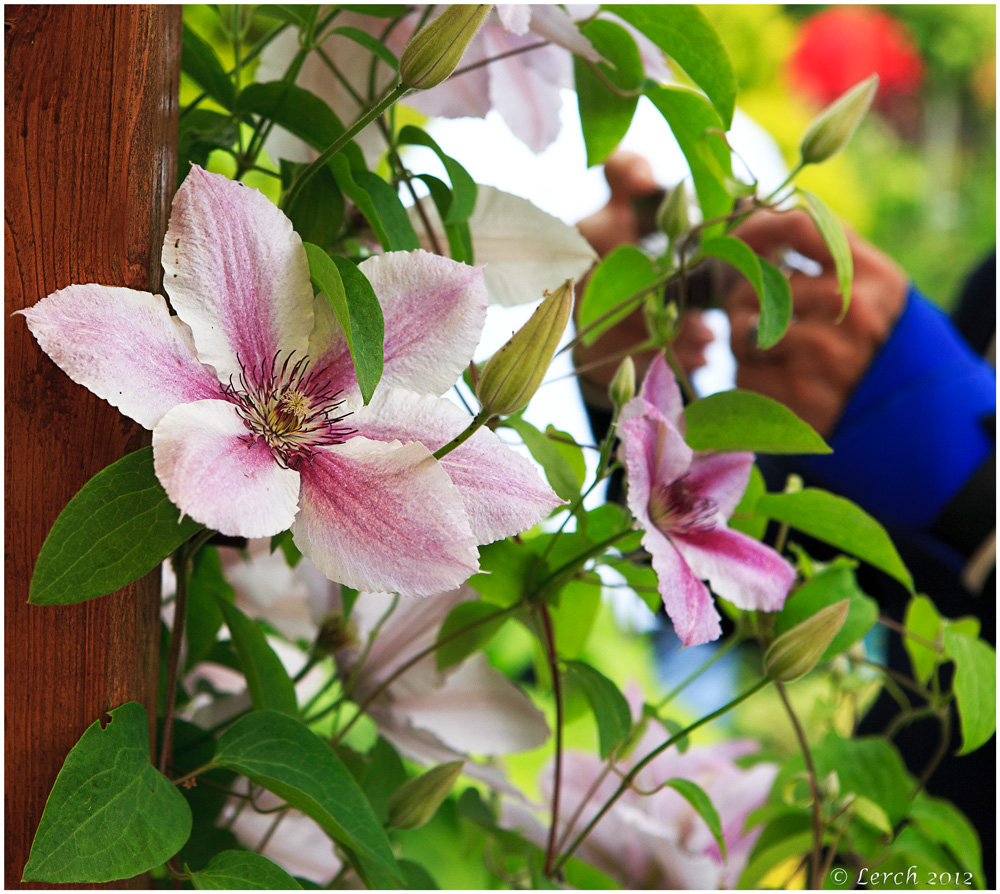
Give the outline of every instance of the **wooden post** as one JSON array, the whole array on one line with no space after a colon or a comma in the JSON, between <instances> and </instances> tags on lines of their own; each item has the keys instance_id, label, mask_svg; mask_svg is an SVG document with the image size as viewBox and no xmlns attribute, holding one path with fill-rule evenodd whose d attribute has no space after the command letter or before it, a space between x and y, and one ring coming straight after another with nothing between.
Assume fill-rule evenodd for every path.
<instances>
[{"instance_id":1,"label":"wooden post","mask_svg":"<svg viewBox=\"0 0 1000 894\"><path fill-rule=\"evenodd\" d=\"M181 6L12 6L5 6L5 448L6 452L5 649L5 888L23 887L20 877L47 797L65 756L86 728L109 709L132 699L144 703L154 724L159 635L159 572L110 596L67 607L33 607L26 602L34 562L49 528L66 503L95 473L127 453L149 443L149 434L61 372L37 346L22 317L9 315L72 283L96 283L159 291L159 254L176 180L177 97L181 46Z\"/></svg>"}]
</instances>

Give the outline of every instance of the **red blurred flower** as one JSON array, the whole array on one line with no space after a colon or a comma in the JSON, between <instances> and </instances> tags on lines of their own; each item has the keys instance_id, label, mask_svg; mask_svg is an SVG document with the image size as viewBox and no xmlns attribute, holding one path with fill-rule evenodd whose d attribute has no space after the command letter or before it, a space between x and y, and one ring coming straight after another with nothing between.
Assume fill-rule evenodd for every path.
<instances>
[{"instance_id":1,"label":"red blurred flower","mask_svg":"<svg viewBox=\"0 0 1000 894\"><path fill-rule=\"evenodd\" d=\"M874 72L879 74L880 82L876 103L881 104L893 97L912 95L920 87L924 66L911 36L902 24L884 13L861 7L841 7L827 10L810 17L801 27L797 47L789 62L789 72L794 87L822 105L830 103L848 89Z\"/></svg>"}]
</instances>

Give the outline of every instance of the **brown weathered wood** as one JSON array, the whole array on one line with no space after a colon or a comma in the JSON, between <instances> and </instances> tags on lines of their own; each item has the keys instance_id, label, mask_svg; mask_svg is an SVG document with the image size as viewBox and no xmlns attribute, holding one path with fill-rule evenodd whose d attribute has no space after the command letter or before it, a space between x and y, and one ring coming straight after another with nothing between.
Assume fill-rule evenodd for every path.
<instances>
[{"instance_id":1,"label":"brown weathered wood","mask_svg":"<svg viewBox=\"0 0 1000 894\"><path fill-rule=\"evenodd\" d=\"M159 251L176 177L177 94L180 62L181 10L179 6L50 6L5 6L5 507L5 887L21 887L20 877L46 799L66 754L89 724L120 703L137 699L154 715L159 631L159 582L156 573L111 596L69 607L33 607L26 602L34 562L49 528L66 503L95 472L150 441L147 433L62 373L36 345L21 317L10 314L69 284L94 282L157 291L160 284Z\"/></svg>"}]
</instances>

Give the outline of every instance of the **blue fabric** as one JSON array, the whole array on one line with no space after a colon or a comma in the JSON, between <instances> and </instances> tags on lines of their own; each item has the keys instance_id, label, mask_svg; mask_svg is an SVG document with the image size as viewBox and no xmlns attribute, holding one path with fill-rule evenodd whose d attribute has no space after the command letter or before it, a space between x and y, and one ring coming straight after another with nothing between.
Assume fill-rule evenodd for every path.
<instances>
[{"instance_id":1,"label":"blue fabric","mask_svg":"<svg viewBox=\"0 0 1000 894\"><path fill-rule=\"evenodd\" d=\"M985 420L996 411L995 370L969 348L946 316L911 286L903 314L852 396L829 442L834 451L831 455L799 457L799 466L825 486L855 501L888 526L913 531L926 530L958 492L966 481L996 448Z\"/></svg>"}]
</instances>

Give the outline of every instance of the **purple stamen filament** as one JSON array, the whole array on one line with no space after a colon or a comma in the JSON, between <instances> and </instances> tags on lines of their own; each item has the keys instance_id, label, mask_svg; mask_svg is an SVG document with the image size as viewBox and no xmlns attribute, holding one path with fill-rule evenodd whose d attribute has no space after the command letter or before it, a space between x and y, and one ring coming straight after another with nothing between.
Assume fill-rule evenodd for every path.
<instances>
[{"instance_id":1,"label":"purple stamen filament","mask_svg":"<svg viewBox=\"0 0 1000 894\"><path fill-rule=\"evenodd\" d=\"M681 535L712 530L716 525L717 505L715 501L702 495L700 489L685 475L669 485L658 484L654 487L649 503L649 518L662 532Z\"/></svg>"},{"instance_id":2,"label":"purple stamen filament","mask_svg":"<svg viewBox=\"0 0 1000 894\"><path fill-rule=\"evenodd\" d=\"M337 414L344 400L338 400L341 390L333 390L328 382L309 369L309 359L306 355L293 362L294 352L288 354L279 369L279 352L269 361L248 369L237 356L241 371L238 382L223 386L224 395L236 405L249 433L239 439L249 447L263 440L279 465L286 468L311 459L316 448L343 443L355 430L338 424L351 413Z\"/></svg>"}]
</instances>

